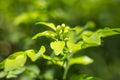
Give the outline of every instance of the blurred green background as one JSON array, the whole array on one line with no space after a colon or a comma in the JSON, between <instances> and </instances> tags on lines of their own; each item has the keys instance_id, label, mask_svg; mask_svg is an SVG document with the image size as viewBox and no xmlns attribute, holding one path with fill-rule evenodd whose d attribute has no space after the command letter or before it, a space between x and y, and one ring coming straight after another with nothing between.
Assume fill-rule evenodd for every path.
<instances>
[{"instance_id":1,"label":"blurred green background","mask_svg":"<svg viewBox=\"0 0 120 80\"><path fill-rule=\"evenodd\" d=\"M36 40L31 40L32 36L40 31L42 31L47 29L39 25L34 24L39 21L50 22L54 23L57 25L64 23L69 26L74 27L78 25L80 26L84 26L87 22L92 21L96 24L96 29L107 27L114 28L120 27L120 0L0 0L0 60L2 60L9 55L14 52L28 49L32 48L33 49L38 50L41 45L43 44L47 46L49 44L49 40L45 42L44 38ZM120 35L116 35L111 37L103 38L103 43L101 46L93 48L89 48L86 50L81 51L82 54L85 54L89 56L95 60L94 63L91 64L87 66L77 65L73 65L70 70L68 75L80 73L86 73L94 76L99 77L105 80L120 80ZM40 68L41 72L46 70L45 74L50 76L43 76L47 79L52 79L51 77L53 74L54 70L52 70L56 68L55 64L53 67L55 68L49 67L49 68L44 65L45 60L36 62L37 66ZM61 71L57 71L60 72L55 75L60 79ZM22 80L26 80L24 79L19 79ZM35 79L30 79L33 80L37 80ZM38 64L42 62L40 65Z\"/></svg>"}]
</instances>

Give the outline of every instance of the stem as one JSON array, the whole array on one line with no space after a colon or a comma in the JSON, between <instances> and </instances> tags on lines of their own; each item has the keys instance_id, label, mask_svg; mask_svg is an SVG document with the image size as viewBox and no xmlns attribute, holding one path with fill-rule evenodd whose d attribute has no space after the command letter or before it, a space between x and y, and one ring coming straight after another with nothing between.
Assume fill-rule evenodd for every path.
<instances>
[{"instance_id":1,"label":"stem","mask_svg":"<svg viewBox=\"0 0 120 80\"><path fill-rule=\"evenodd\" d=\"M63 76L63 80L66 80L68 71L69 69L68 61L67 59L65 66L65 68Z\"/></svg>"}]
</instances>

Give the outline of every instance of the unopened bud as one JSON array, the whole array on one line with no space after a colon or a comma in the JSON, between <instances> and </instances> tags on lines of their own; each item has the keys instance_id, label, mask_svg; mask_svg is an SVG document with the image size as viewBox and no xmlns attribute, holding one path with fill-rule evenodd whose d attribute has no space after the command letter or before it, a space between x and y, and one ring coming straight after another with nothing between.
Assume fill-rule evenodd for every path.
<instances>
[{"instance_id":1,"label":"unopened bud","mask_svg":"<svg viewBox=\"0 0 120 80\"><path fill-rule=\"evenodd\" d=\"M68 33L70 28L69 27L65 27L64 32L64 33Z\"/></svg>"},{"instance_id":2,"label":"unopened bud","mask_svg":"<svg viewBox=\"0 0 120 80\"><path fill-rule=\"evenodd\" d=\"M60 25L63 27L65 27L65 24Z\"/></svg>"}]
</instances>

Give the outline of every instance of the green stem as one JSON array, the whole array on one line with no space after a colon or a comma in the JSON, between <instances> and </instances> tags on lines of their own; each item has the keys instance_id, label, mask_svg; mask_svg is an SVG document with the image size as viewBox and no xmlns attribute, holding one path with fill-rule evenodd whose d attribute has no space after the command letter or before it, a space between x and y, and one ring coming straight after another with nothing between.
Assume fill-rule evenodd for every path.
<instances>
[{"instance_id":1,"label":"green stem","mask_svg":"<svg viewBox=\"0 0 120 80\"><path fill-rule=\"evenodd\" d=\"M68 71L70 66L68 65L68 61L66 61L65 66L65 68L63 76L63 80L66 80Z\"/></svg>"}]
</instances>

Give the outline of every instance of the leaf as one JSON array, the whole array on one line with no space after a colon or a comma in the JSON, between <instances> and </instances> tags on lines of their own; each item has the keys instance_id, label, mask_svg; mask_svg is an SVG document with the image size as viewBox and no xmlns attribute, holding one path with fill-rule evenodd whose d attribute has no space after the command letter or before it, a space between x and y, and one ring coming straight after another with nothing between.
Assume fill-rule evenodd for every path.
<instances>
[{"instance_id":1,"label":"leaf","mask_svg":"<svg viewBox=\"0 0 120 80\"><path fill-rule=\"evenodd\" d=\"M46 31L38 33L36 35L31 38L34 39L38 39L36 38L40 37L44 36L49 37L53 39L55 39L56 33L51 31Z\"/></svg>"},{"instance_id":2,"label":"leaf","mask_svg":"<svg viewBox=\"0 0 120 80\"><path fill-rule=\"evenodd\" d=\"M93 29L95 27L95 23L92 21L91 21L87 22L88 23L84 26L89 29Z\"/></svg>"},{"instance_id":3,"label":"leaf","mask_svg":"<svg viewBox=\"0 0 120 80\"><path fill-rule=\"evenodd\" d=\"M28 51L24 51L26 52L28 57L33 61L37 60L36 59L35 56L36 54L34 50L26 50Z\"/></svg>"},{"instance_id":4,"label":"leaf","mask_svg":"<svg viewBox=\"0 0 120 80\"><path fill-rule=\"evenodd\" d=\"M88 43L92 44L99 45L101 44L101 39L100 38L101 36L99 34L95 33L93 34L91 35L93 36L87 37L89 36L82 35L82 38L84 42L90 44Z\"/></svg>"},{"instance_id":5,"label":"leaf","mask_svg":"<svg viewBox=\"0 0 120 80\"><path fill-rule=\"evenodd\" d=\"M16 78L18 76L15 74L13 73L15 72L9 71L8 76L7 74L6 78Z\"/></svg>"},{"instance_id":6,"label":"leaf","mask_svg":"<svg viewBox=\"0 0 120 80\"><path fill-rule=\"evenodd\" d=\"M67 46L69 50L69 51L74 53L81 49L81 45L84 43L81 41L77 43L76 44L70 41L67 42Z\"/></svg>"},{"instance_id":7,"label":"leaf","mask_svg":"<svg viewBox=\"0 0 120 80\"><path fill-rule=\"evenodd\" d=\"M86 74L81 74L79 75L72 75L70 78L70 80L103 80L101 79L96 77L90 76Z\"/></svg>"},{"instance_id":8,"label":"leaf","mask_svg":"<svg viewBox=\"0 0 120 80\"><path fill-rule=\"evenodd\" d=\"M83 32L82 35L82 36L86 35L84 36L90 36L94 34L96 32L91 31L87 31L87 30Z\"/></svg>"},{"instance_id":9,"label":"leaf","mask_svg":"<svg viewBox=\"0 0 120 80\"><path fill-rule=\"evenodd\" d=\"M82 48L85 48L95 46L101 45L101 37L105 37L110 36L117 34L120 34L120 28L116 28L112 29L108 28L103 28L105 29L101 29L92 34L91 32L91 35L84 34L82 35L82 39L83 39L85 43L82 45Z\"/></svg>"},{"instance_id":10,"label":"leaf","mask_svg":"<svg viewBox=\"0 0 120 80\"><path fill-rule=\"evenodd\" d=\"M17 52L13 55L12 55L6 59L5 64L4 72L5 71L9 71L20 68L20 67L24 66L25 62L26 62L26 58L27 58L25 54L23 53L25 52ZM18 54L19 54L19 55L18 56Z\"/></svg>"},{"instance_id":11,"label":"leaf","mask_svg":"<svg viewBox=\"0 0 120 80\"><path fill-rule=\"evenodd\" d=\"M92 59L87 56L80 56L82 57L73 58L69 61L69 65L78 64L88 65L89 64L93 62L93 59Z\"/></svg>"},{"instance_id":12,"label":"leaf","mask_svg":"<svg viewBox=\"0 0 120 80\"><path fill-rule=\"evenodd\" d=\"M5 61L7 60L3 60L0 64L0 69L3 69L4 67Z\"/></svg>"},{"instance_id":13,"label":"leaf","mask_svg":"<svg viewBox=\"0 0 120 80\"><path fill-rule=\"evenodd\" d=\"M74 53L81 49L81 45L83 44L83 41L79 41L79 43L77 40L78 36L77 35L79 32L79 27L73 28L74 31L70 31L68 41L67 42L67 46L69 50L69 52L73 52ZM76 42L77 42L77 43L76 44Z\"/></svg>"},{"instance_id":14,"label":"leaf","mask_svg":"<svg viewBox=\"0 0 120 80\"><path fill-rule=\"evenodd\" d=\"M8 73L3 71L1 72L0 73L0 78L2 78L6 76L7 74Z\"/></svg>"},{"instance_id":15,"label":"leaf","mask_svg":"<svg viewBox=\"0 0 120 80\"><path fill-rule=\"evenodd\" d=\"M28 23L36 19L39 15L39 13L35 12L31 12L27 13L24 13L15 18L14 22L17 26L18 25L22 23Z\"/></svg>"},{"instance_id":16,"label":"leaf","mask_svg":"<svg viewBox=\"0 0 120 80\"><path fill-rule=\"evenodd\" d=\"M30 59L33 61L35 61L40 57L41 57L42 54L46 51L44 46L41 46L40 51L39 49L38 53L34 53L36 52L33 50L29 50L25 51Z\"/></svg>"},{"instance_id":17,"label":"leaf","mask_svg":"<svg viewBox=\"0 0 120 80\"><path fill-rule=\"evenodd\" d=\"M45 25L54 30L56 30L56 28L54 24L52 23L40 22L35 23L37 24L41 24Z\"/></svg>"},{"instance_id":18,"label":"leaf","mask_svg":"<svg viewBox=\"0 0 120 80\"><path fill-rule=\"evenodd\" d=\"M82 45L82 49L84 49L90 47L95 47L99 45L90 43L89 44L85 43Z\"/></svg>"},{"instance_id":19,"label":"leaf","mask_svg":"<svg viewBox=\"0 0 120 80\"><path fill-rule=\"evenodd\" d=\"M65 42L63 41L54 41L53 43L52 41L50 45L53 50L54 50L56 56L57 55L58 55L62 52L65 45Z\"/></svg>"},{"instance_id":20,"label":"leaf","mask_svg":"<svg viewBox=\"0 0 120 80\"><path fill-rule=\"evenodd\" d=\"M79 26L75 26L77 27L71 28L71 31L75 31L76 34L80 34L83 30L83 27Z\"/></svg>"},{"instance_id":21,"label":"leaf","mask_svg":"<svg viewBox=\"0 0 120 80\"><path fill-rule=\"evenodd\" d=\"M105 29L101 29L96 32L102 36L100 37L105 37L114 35L119 34L120 34L120 28L112 28L114 29L107 28L103 28Z\"/></svg>"},{"instance_id":22,"label":"leaf","mask_svg":"<svg viewBox=\"0 0 120 80\"><path fill-rule=\"evenodd\" d=\"M42 56L43 58L48 60L52 60L52 58L51 57L44 54Z\"/></svg>"},{"instance_id":23,"label":"leaf","mask_svg":"<svg viewBox=\"0 0 120 80\"><path fill-rule=\"evenodd\" d=\"M22 73L22 71L23 73L25 69L26 68L22 67L21 68L14 70L9 71L6 77L9 78L16 78L17 76L18 75Z\"/></svg>"},{"instance_id":24,"label":"leaf","mask_svg":"<svg viewBox=\"0 0 120 80\"><path fill-rule=\"evenodd\" d=\"M26 67L26 71L27 71L31 72L28 74L32 76L31 77L37 77L39 75L40 71L39 67L36 65L32 65L34 64L27 66ZM32 75L31 74L32 72Z\"/></svg>"}]
</instances>

